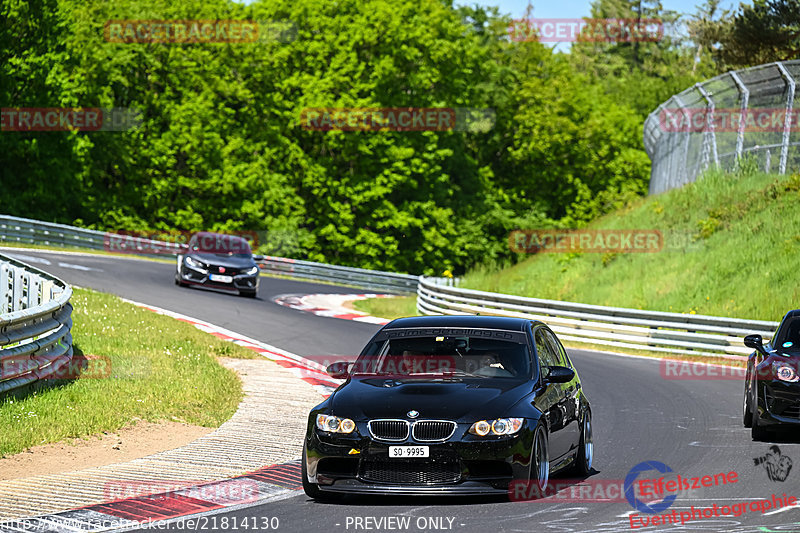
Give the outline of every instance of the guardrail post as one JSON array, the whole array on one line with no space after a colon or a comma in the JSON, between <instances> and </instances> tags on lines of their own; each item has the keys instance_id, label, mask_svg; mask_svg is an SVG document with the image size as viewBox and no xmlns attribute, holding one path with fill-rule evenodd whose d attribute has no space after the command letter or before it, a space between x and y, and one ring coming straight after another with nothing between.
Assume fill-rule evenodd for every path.
<instances>
[{"instance_id":1,"label":"guardrail post","mask_svg":"<svg viewBox=\"0 0 800 533\"><path fill-rule=\"evenodd\" d=\"M782 63L778 62L776 64L786 82L788 91L787 97L782 140L781 154L779 166L779 174L785 174L787 162L791 128L791 112L792 114L796 85L795 80Z\"/></svg>"},{"instance_id":2,"label":"guardrail post","mask_svg":"<svg viewBox=\"0 0 800 533\"><path fill-rule=\"evenodd\" d=\"M11 312L13 308L12 302L13 294L13 273L11 265L0 262L0 315L6 314Z\"/></svg>"},{"instance_id":3,"label":"guardrail post","mask_svg":"<svg viewBox=\"0 0 800 533\"><path fill-rule=\"evenodd\" d=\"M730 75L736 85L741 97L740 121L737 133L736 150L735 154L736 166L738 168L743 148L743 140L746 123L746 119L749 102L750 91L742 81L737 72L731 70Z\"/></svg>"},{"instance_id":4,"label":"guardrail post","mask_svg":"<svg viewBox=\"0 0 800 533\"><path fill-rule=\"evenodd\" d=\"M708 153L706 147L706 143L710 144L715 167L719 166L714 120L715 105L711 96L701 84L698 82L695 86L706 101L708 113L706 119L706 127L704 130L704 148L703 153L705 168L708 168Z\"/></svg>"},{"instance_id":5,"label":"guardrail post","mask_svg":"<svg viewBox=\"0 0 800 533\"><path fill-rule=\"evenodd\" d=\"M690 133L689 129L691 122L690 115L686 107L680 97L677 94L674 98L675 100L681 108L686 119L687 131L683 132L684 138L684 142L682 162L682 167L680 175L687 176L687 165L689 149ZM678 175L677 174L672 177L676 183L678 180ZM677 183L674 185L678 186L682 184Z\"/></svg>"}]
</instances>

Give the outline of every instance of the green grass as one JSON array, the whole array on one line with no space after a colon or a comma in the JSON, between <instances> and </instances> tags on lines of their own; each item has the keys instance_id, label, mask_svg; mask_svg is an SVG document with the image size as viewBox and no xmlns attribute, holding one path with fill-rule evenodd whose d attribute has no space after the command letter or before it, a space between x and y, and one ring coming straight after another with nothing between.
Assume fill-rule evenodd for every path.
<instances>
[{"instance_id":1,"label":"green grass","mask_svg":"<svg viewBox=\"0 0 800 533\"><path fill-rule=\"evenodd\" d=\"M155 422L167 420L216 428L233 415L242 397L241 383L235 373L219 364L215 357L258 357L244 348L209 335L186 323L125 303L115 296L76 288L73 297L73 340L76 356L106 356L111 360L110 377L98 377L96 372L86 371L76 379L44 381L0 396L0 456L18 453L32 446L116 430L140 420Z\"/></svg>"},{"instance_id":2,"label":"green grass","mask_svg":"<svg viewBox=\"0 0 800 533\"><path fill-rule=\"evenodd\" d=\"M416 307L417 296L396 296L398 297L378 298L372 298L361 300L357 300L352 302L353 307L360 311L365 312L373 316L382 318L391 319L418 315Z\"/></svg>"},{"instance_id":3,"label":"green grass","mask_svg":"<svg viewBox=\"0 0 800 533\"><path fill-rule=\"evenodd\" d=\"M796 208L800 199L800 175L784 176L757 174L741 177L714 171L701 180L685 187L642 199L593 223L591 229L659 229L665 236L666 250L656 253L600 254L555 253L538 254L502 270L487 268L474 270L466 275L461 287L512 294L602 305L778 321L787 310L800 307L800 271L796 265L800 253L800 212ZM670 236L674 231L689 234L689 246L670 250Z\"/></svg>"}]
</instances>

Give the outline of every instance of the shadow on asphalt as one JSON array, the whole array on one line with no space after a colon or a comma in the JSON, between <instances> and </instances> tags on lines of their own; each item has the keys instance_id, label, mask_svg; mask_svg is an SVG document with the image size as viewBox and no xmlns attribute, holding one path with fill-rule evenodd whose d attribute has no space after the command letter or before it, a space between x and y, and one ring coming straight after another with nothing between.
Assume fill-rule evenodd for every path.
<instances>
[{"instance_id":1,"label":"shadow on asphalt","mask_svg":"<svg viewBox=\"0 0 800 533\"><path fill-rule=\"evenodd\" d=\"M319 505L384 507L405 506L456 506L510 503L517 503L531 500L536 498L517 500L512 500L508 494L494 494L471 496L451 496L447 495L431 496L398 496L389 494L383 495L353 495L335 494L322 501L316 501L306 496L306 502ZM587 476L577 477L560 473L551 477L551 482L558 485L558 490L580 483L600 473L593 468Z\"/></svg>"}]
</instances>

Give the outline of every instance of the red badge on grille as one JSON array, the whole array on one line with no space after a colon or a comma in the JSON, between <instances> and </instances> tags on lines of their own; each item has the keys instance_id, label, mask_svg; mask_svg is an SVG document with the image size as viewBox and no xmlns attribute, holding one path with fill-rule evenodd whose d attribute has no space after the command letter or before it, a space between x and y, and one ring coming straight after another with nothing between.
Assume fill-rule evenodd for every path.
<instances>
[{"instance_id":1,"label":"red badge on grille","mask_svg":"<svg viewBox=\"0 0 800 533\"><path fill-rule=\"evenodd\" d=\"M225 272L225 268L223 267L219 267L219 271L220 273L224 273Z\"/></svg>"}]
</instances>

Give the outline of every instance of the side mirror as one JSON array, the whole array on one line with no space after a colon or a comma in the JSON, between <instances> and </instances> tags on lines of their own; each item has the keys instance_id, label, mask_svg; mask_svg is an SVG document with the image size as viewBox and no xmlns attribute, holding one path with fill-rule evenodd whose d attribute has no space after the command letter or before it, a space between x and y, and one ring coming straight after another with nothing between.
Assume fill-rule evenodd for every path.
<instances>
[{"instance_id":1,"label":"side mirror","mask_svg":"<svg viewBox=\"0 0 800 533\"><path fill-rule=\"evenodd\" d=\"M256 262L263 262L264 260L264 255L258 254L253 254L253 260Z\"/></svg>"},{"instance_id":2,"label":"side mirror","mask_svg":"<svg viewBox=\"0 0 800 533\"><path fill-rule=\"evenodd\" d=\"M349 375L348 368L350 363L346 362L337 362L329 365L326 369L326 373L330 376L335 379L346 379Z\"/></svg>"},{"instance_id":3,"label":"side mirror","mask_svg":"<svg viewBox=\"0 0 800 533\"><path fill-rule=\"evenodd\" d=\"M566 383L572 381L575 377L575 371L569 368L561 366L550 367L549 371L544 380L545 384L558 383Z\"/></svg>"},{"instance_id":4,"label":"side mirror","mask_svg":"<svg viewBox=\"0 0 800 533\"><path fill-rule=\"evenodd\" d=\"M750 348L754 349L763 355L768 356L766 350L763 345L763 337L759 334L752 334L744 337L744 345Z\"/></svg>"}]
</instances>

